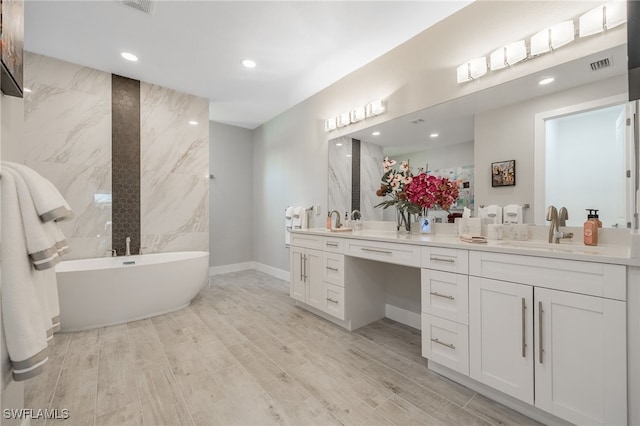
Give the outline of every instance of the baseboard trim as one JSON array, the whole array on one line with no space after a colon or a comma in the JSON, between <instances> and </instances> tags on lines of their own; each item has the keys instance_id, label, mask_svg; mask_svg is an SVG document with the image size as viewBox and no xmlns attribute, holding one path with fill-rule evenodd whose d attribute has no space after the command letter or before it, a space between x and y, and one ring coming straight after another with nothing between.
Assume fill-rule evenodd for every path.
<instances>
[{"instance_id":1,"label":"baseboard trim","mask_svg":"<svg viewBox=\"0 0 640 426\"><path fill-rule=\"evenodd\" d=\"M287 282L290 280L290 272L276 268L271 266L256 262L254 262L254 269L272 276Z\"/></svg>"},{"instance_id":2,"label":"baseboard trim","mask_svg":"<svg viewBox=\"0 0 640 426\"><path fill-rule=\"evenodd\" d=\"M213 266L209 268L209 275L215 275L242 271L252 269L254 269L254 262L245 262L241 263L232 264L217 266Z\"/></svg>"},{"instance_id":3,"label":"baseboard trim","mask_svg":"<svg viewBox=\"0 0 640 426\"><path fill-rule=\"evenodd\" d=\"M217 266L213 266L209 268L209 274L214 275L237 272L254 269L285 281L289 281L290 275L288 271L283 270L257 262L247 262Z\"/></svg>"},{"instance_id":4,"label":"baseboard trim","mask_svg":"<svg viewBox=\"0 0 640 426\"><path fill-rule=\"evenodd\" d=\"M421 330L421 314L410 311L393 305L385 304L385 317L416 329Z\"/></svg>"}]
</instances>

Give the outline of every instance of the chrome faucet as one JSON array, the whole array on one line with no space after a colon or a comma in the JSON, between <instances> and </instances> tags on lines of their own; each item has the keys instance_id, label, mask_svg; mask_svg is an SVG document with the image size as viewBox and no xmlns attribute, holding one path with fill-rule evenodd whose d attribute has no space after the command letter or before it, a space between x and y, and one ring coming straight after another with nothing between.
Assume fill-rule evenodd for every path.
<instances>
[{"instance_id":1,"label":"chrome faucet","mask_svg":"<svg viewBox=\"0 0 640 426\"><path fill-rule=\"evenodd\" d=\"M130 244L131 240L130 237L126 237L125 244L126 242L126 245L125 256L129 256L131 255L130 250Z\"/></svg>"},{"instance_id":2,"label":"chrome faucet","mask_svg":"<svg viewBox=\"0 0 640 426\"><path fill-rule=\"evenodd\" d=\"M340 217L340 213L336 210L334 210L331 212L331 216L333 219L333 215L334 213L336 214L336 218L335 227L336 229L341 227Z\"/></svg>"},{"instance_id":3,"label":"chrome faucet","mask_svg":"<svg viewBox=\"0 0 640 426\"><path fill-rule=\"evenodd\" d=\"M351 213L351 218L353 221L361 219L362 215L360 211L356 209L354 209Z\"/></svg>"},{"instance_id":4,"label":"chrome faucet","mask_svg":"<svg viewBox=\"0 0 640 426\"><path fill-rule=\"evenodd\" d=\"M560 217L557 210L553 205L550 205L547 210L546 216L546 220L551 222L549 230L549 237L548 242L558 244L560 239L571 238L573 237L573 233L567 232L562 232L559 230L559 226L565 226L566 222L568 218L568 212L566 208L561 208L560 213L561 211Z\"/></svg>"}]
</instances>

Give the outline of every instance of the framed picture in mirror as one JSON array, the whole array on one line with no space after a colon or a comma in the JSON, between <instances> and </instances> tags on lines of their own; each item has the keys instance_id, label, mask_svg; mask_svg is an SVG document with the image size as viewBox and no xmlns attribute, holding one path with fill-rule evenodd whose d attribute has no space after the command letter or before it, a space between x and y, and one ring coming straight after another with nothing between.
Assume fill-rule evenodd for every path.
<instances>
[{"instance_id":1,"label":"framed picture in mirror","mask_svg":"<svg viewBox=\"0 0 640 426\"><path fill-rule=\"evenodd\" d=\"M509 160L505 161L495 162L491 164L492 174L491 172L492 180L492 187L515 186L516 182L516 175L515 173L516 169L515 160Z\"/></svg>"}]
</instances>

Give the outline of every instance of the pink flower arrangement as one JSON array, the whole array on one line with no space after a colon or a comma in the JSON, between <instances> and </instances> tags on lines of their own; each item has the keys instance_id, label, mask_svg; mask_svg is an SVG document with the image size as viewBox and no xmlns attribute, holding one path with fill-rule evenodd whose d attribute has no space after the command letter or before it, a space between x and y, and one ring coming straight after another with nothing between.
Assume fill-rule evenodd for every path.
<instances>
[{"instance_id":1,"label":"pink flower arrangement","mask_svg":"<svg viewBox=\"0 0 640 426\"><path fill-rule=\"evenodd\" d=\"M434 208L438 206L443 210L448 211L456 202L459 195L458 184L445 177L438 177L423 173L414 176L404 189L410 202L418 205L424 209Z\"/></svg>"}]
</instances>

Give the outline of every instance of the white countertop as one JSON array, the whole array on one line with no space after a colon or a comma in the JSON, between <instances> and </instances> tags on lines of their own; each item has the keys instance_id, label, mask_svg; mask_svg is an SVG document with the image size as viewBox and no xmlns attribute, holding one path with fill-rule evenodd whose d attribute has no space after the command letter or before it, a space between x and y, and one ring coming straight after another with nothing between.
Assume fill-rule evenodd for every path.
<instances>
[{"instance_id":1,"label":"white countertop","mask_svg":"<svg viewBox=\"0 0 640 426\"><path fill-rule=\"evenodd\" d=\"M460 241L455 234L445 233L420 234L422 233L400 234L395 231L379 230L363 230L347 232L332 232L324 228L314 228L305 230L291 230L295 233L329 236L333 238L344 238L417 245L463 249L553 258L635 266L640 266L640 258L631 256L631 249L626 246L609 246L605 245L593 246L571 243L550 244L545 241L535 240L520 241L508 240L490 240L486 243L469 243Z\"/></svg>"}]
</instances>

